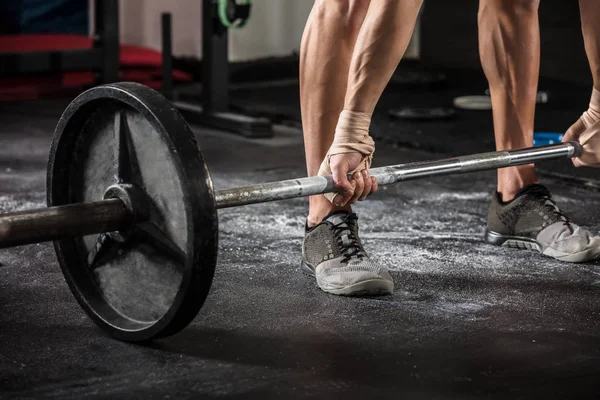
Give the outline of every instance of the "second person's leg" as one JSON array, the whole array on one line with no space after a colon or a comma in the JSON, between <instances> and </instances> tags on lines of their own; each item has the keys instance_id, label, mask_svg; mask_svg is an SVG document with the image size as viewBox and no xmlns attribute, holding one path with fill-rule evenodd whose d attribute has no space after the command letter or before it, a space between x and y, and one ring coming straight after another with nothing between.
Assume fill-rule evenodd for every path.
<instances>
[{"instance_id":1,"label":"second person's leg","mask_svg":"<svg viewBox=\"0 0 600 400\"><path fill-rule=\"evenodd\" d=\"M479 41L482 65L489 82L492 100L495 136L498 150L533 146L533 132L540 54L538 14L539 0L480 0L479 23ZM558 208L547 188L537 183L534 164L498 169L498 187L489 209L486 236L488 242L503 246L532 249L559 260L573 262L584 262L600 257L600 239L594 236L587 230L576 225Z\"/></svg>"},{"instance_id":2,"label":"second person's leg","mask_svg":"<svg viewBox=\"0 0 600 400\"><path fill-rule=\"evenodd\" d=\"M540 45L538 15L539 0L480 0L478 20L479 28L479 45L482 67L488 80L493 108L494 129L497 151L533 146L533 132L540 59ZM504 201L511 200L519 190L526 186L537 182L534 164L499 169L497 189Z\"/></svg>"}]
</instances>

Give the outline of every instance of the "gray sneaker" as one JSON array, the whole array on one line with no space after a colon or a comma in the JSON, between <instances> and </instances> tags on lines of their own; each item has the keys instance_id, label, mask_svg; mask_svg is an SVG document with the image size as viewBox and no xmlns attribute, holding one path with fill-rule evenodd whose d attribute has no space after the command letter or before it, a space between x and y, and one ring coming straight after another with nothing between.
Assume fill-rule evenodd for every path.
<instances>
[{"instance_id":1,"label":"gray sneaker","mask_svg":"<svg viewBox=\"0 0 600 400\"><path fill-rule=\"evenodd\" d=\"M317 285L324 291L335 295L358 296L392 294L394 286L393 281L386 268L370 260L358 236L357 214L342 212L334 212L328 216L319 224L307 230L305 236L302 249L302 261L301 268L305 273L316 277Z\"/></svg>"},{"instance_id":2,"label":"gray sneaker","mask_svg":"<svg viewBox=\"0 0 600 400\"><path fill-rule=\"evenodd\" d=\"M533 184L522 189L513 200L503 203L498 193L494 195L488 214L488 224L486 232L486 241L493 244L515 248L535 250L543 254L562 261L573 262L585 262L600 258L600 237L592 235L589 231L574 224L563 214L552 199L550 193L543 185Z\"/></svg>"}]
</instances>

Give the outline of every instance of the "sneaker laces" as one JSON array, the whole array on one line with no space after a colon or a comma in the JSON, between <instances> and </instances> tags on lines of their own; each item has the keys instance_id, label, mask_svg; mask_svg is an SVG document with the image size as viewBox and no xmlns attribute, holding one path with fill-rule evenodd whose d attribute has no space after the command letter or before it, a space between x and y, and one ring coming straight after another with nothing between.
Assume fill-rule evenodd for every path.
<instances>
[{"instance_id":1,"label":"sneaker laces","mask_svg":"<svg viewBox=\"0 0 600 400\"><path fill-rule=\"evenodd\" d=\"M535 190L534 192L540 199L544 201L544 207L549 211L567 226L570 232L573 233L573 229L572 224L569 218L561 211L552 198L550 193L546 189L542 190Z\"/></svg>"},{"instance_id":2,"label":"sneaker laces","mask_svg":"<svg viewBox=\"0 0 600 400\"><path fill-rule=\"evenodd\" d=\"M333 225L333 232L337 243L344 257L342 262L347 263L353 258L361 259L367 256L354 232L353 227L358 218L355 214L349 214L345 219L345 221Z\"/></svg>"}]
</instances>

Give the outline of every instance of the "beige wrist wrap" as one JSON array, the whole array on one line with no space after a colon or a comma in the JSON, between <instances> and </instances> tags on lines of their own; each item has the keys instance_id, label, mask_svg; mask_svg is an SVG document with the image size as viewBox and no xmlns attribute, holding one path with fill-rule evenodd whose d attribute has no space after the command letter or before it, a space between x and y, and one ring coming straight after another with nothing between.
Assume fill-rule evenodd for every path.
<instances>
[{"instance_id":1,"label":"beige wrist wrap","mask_svg":"<svg viewBox=\"0 0 600 400\"><path fill-rule=\"evenodd\" d=\"M584 166L589 166L600 167L600 137L599 133L600 129L600 91L594 88L592 94L588 110L584 112L580 119L585 129L579 136L577 139L580 144L584 149L583 154L579 157L573 160L574 164L579 167Z\"/></svg>"},{"instance_id":2,"label":"beige wrist wrap","mask_svg":"<svg viewBox=\"0 0 600 400\"><path fill-rule=\"evenodd\" d=\"M320 167L318 175L331 175L330 163L330 159L333 155L357 152L361 154L362 158L360 164L351 173L364 170L370 167L373 157L375 146L373 139L369 136L369 130L371 119L370 114L345 110L341 112L336 129L333 142L327 153L327 154ZM328 200L333 202L336 193L324 194Z\"/></svg>"},{"instance_id":3,"label":"beige wrist wrap","mask_svg":"<svg viewBox=\"0 0 600 400\"><path fill-rule=\"evenodd\" d=\"M586 129L587 129L600 120L600 91L594 88L591 97L588 110L583 113L580 119L583 123Z\"/></svg>"}]
</instances>

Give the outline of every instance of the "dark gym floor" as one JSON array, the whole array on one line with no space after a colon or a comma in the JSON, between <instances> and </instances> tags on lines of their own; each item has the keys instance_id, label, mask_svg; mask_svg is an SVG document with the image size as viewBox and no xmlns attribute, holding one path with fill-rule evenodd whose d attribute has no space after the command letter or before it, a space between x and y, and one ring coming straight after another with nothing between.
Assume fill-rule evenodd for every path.
<instances>
[{"instance_id":1,"label":"dark gym floor","mask_svg":"<svg viewBox=\"0 0 600 400\"><path fill-rule=\"evenodd\" d=\"M597 398L600 387L600 262L576 265L551 260L534 253L493 247L481 242L488 202L495 185L495 172L416 181L385 188L357 207L363 240L372 257L391 266L397 289L392 296L373 298L345 298L324 294L298 269L306 203L305 198L220 211L220 249L218 266L210 296L195 321L179 335L144 346L123 343L107 337L85 316L68 289L49 243L0 250L0 398L113 399L163 398L346 399L395 398L420 399L531 399ZM68 99L1 104L0 117L0 211L10 211L44 205L46 159L53 128ZM276 138L253 141L205 129L196 130L217 188L305 175L301 133L296 129L280 128ZM560 206L577 222L600 231L600 193L546 175L542 181L549 186ZM375 165L439 158L441 154L379 144ZM472 123L473 134L481 127Z\"/></svg>"}]
</instances>

